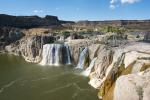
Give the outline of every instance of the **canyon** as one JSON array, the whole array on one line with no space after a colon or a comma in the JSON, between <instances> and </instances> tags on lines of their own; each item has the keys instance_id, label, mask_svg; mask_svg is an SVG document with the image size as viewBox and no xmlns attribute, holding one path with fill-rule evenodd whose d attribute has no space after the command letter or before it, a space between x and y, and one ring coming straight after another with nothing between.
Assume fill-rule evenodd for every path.
<instances>
[{"instance_id":1,"label":"canyon","mask_svg":"<svg viewBox=\"0 0 150 100\"><path fill-rule=\"evenodd\" d=\"M4 22L0 21L0 44L0 52L5 53L21 56L28 62L33 63L44 65L58 66L65 65L72 65L77 70L82 70L81 74L89 78L88 84L90 85L99 91L98 94L99 99L108 100L149 100L150 92L150 56L150 35L149 30L150 22L149 20L141 21L103 21L91 22L85 21L76 23L71 21L58 21L57 17L49 16L44 17L46 18L32 17L16 17L12 16L6 17L1 17L7 15L0 15L0 16L0 20L3 20ZM140 37L141 38L137 38L137 34L132 34L129 32L126 34L110 33L100 34L92 36L88 34L86 37L83 35L76 36L74 39L71 33L67 36L60 34L54 34L50 33L42 34L44 33L39 34L37 33L39 29L37 28L35 34L30 34L29 30L36 27L47 27L46 29L52 27L66 28L70 27L79 28L81 29L87 27L93 28L103 26L108 26L110 25L120 27L131 28L134 30L138 30ZM17 22L16 24L16 20L22 20ZM28 35L25 30L29 32ZM23 29L25 28L31 28L29 29Z\"/></svg>"}]
</instances>

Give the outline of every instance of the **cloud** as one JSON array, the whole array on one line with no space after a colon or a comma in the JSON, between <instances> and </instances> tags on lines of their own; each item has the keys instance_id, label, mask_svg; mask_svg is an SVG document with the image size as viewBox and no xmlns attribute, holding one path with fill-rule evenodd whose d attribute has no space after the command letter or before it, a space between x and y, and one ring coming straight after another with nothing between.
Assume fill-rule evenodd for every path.
<instances>
[{"instance_id":1,"label":"cloud","mask_svg":"<svg viewBox=\"0 0 150 100\"><path fill-rule=\"evenodd\" d=\"M141 1L139 0L121 0L121 3L124 4L131 4Z\"/></svg>"},{"instance_id":2,"label":"cloud","mask_svg":"<svg viewBox=\"0 0 150 100\"><path fill-rule=\"evenodd\" d=\"M45 11L41 10L34 10L33 13L43 13Z\"/></svg>"},{"instance_id":3,"label":"cloud","mask_svg":"<svg viewBox=\"0 0 150 100\"><path fill-rule=\"evenodd\" d=\"M119 1L117 0L110 0L110 4L109 8L113 10L114 9L118 6L117 5L116 3Z\"/></svg>"},{"instance_id":4,"label":"cloud","mask_svg":"<svg viewBox=\"0 0 150 100\"><path fill-rule=\"evenodd\" d=\"M119 0L110 0L110 4L113 4L117 2Z\"/></svg>"},{"instance_id":5,"label":"cloud","mask_svg":"<svg viewBox=\"0 0 150 100\"><path fill-rule=\"evenodd\" d=\"M114 8L119 7L120 4L133 4L138 2L142 0L110 0L110 3L109 8L112 9L116 9Z\"/></svg>"},{"instance_id":6,"label":"cloud","mask_svg":"<svg viewBox=\"0 0 150 100\"><path fill-rule=\"evenodd\" d=\"M108 7L113 10L114 8L115 10L116 6L112 4Z\"/></svg>"}]
</instances>

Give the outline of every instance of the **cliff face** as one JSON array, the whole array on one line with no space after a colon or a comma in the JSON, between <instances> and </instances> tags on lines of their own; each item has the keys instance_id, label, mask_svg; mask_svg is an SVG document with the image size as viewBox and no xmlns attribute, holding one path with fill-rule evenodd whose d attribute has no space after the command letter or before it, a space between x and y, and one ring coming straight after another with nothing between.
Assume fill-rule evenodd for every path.
<instances>
[{"instance_id":1,"label":"cliff face","mask_svg":"<svg viewBox=\"0 0 150 100\"><path fill-rule=\"evenodd\" d=\"M3 50L5 46L10 44L11 43L16 42L16 41L21 39L25 34L21 32L21 30L17 28L5 27L0 27L0 50Z\"/></svg>"},{"instance_id":2,"label":"cliff face","mask_svg":"<svg viewBox=\"0 0 150 100\"><path fill-rule=\"evenodd\" d=\"M49 26L60 25L60 23L57 17L55 16L50 16L48 15L44 18L43 18L36 16L13 16L1 14L0 17L0 26L14 27L21 28L29 28L40 27Z\"/></svg>"},{"instance_id":3,"label":"cliff face","mask_svg":"<svg viewBox=\"0 0 150 100\"><path fill-rule=\"evenodd\" d=\"M110 20L106 21L81 21L77 22L74 24L73 25L73 26L79 28L77 27L82 27L86 28L84 27L93 28L99 27L110 26L123 27L127 29L137 30L144 31L150 31L149 28L150 24L150 20Z\"/></svg>"},{"instance_id":4,"label":"cliff face","mask_svg":"<svg viewBox=\"0 0 150 100\"><path fill-rule=\"evenodd\" d=\"M69 21L64 21L60 20L55 16L50 16L48 15L43 18L36 16L14 16L2 14L0 14L0 26L14 27L21 28L32 28L39 27L56 26L60 26L62 25L66 27L75 27L75 28L77 27L82 28L82 27L86 28L90 27L91 28L102 27L107 26L111 26L124 27L128 29L141 30L147 30L145 31L149 30L150 32L149 28L150 24L150 20L116 20L100 21L81 21L77 22Z\"/></svg>"},{"instance_id":5,"label":"cliff face","mask_svg":"<svg viewBox=\"0 0 150 100\"><path fill-rule=\"evenodd\" d=\"M39 63L41 61L41 57L42 49L44 44L53 43L55 40L56 39L52 36L42 35L44 36L26 36L19 40L5 47L6 52L8 52L8 53L22 56L27 62Z\"/></svg>"},{"instance_id":6,"label":"cliff face","mask_svg":"<svg viewBox=\"0 0 150 100\"><path fill-rule=\"evenodd\" d=\"M137 100L137 98L144 98L144 100L148 100L149 96L149 90L144 87L148 87L149 81L149 71L148 74L146 69L150 68L150 58L149 60L150 54L150 49L149 51L150 46L149 43L145 43L135 42L124 44L118 44L117 47L113 45L104 44L105 42L103 38L99 38L99 39L94 41L88 40L73 40L69 42L71 53L73 59L76 63L78 62L78 58L83 48L87 47L89 52L89 63L92 63L93 58L96 58L95 63L94 61L93 67L90 71L90 75L85 72L84 73L84 75L89 75L90 79L89 84L95 88L100 90L99 91L98 96L104 100L113 100L118 100L122 99L123 100L130 99ZM133 88L133 95L128 94L129 88ZM147 73L147 75L141 74L140 73L141 71L145 71L142 73ZM89 66L85 71L91 68L91 66ZM109 41L108 37L104 37L108 39L106 40ZM85 67L87 67L87 64L85 64ZM112 43L114 42L111 39ZM121 82L124 80L124 83ZM138 86L136 85L134 84L138 84Z\"/></svg>"},{"instance_id":7,"label":"cliff face","mask_svg":"<svg viewBox=\"0 0 150 100\"><path fill-rule=\"evenodd\" d=\"M99 95L99 97L101 97L105 100L112 100L111 98L113 98L113 89L117 78L123 75L134 73L134 74L140 72L143 68L144 65L148 65L144 70L149 67L149 58L150 52L148 49L150 45L149 44L139 43L135 43L131 44L128 44L122 47L120 47L109 49L105 49L100 50L98 58L100 58L98 61L97 59L95 65L94 70L96 71L93 71L90 75L90 79L91 79L89 83L94 87L99 89L100 90ZM112 53L109 52L111 51ZM110 98L108 98L109 96ZM121 97L120 99L122 99Z\"/></svg>"},{"instance_id":8,"label":"cliff face","mask_svg":"<svg viewBox=\"0 0 150 100\"><path fill-rule=\"evenodd\" d=\"M80 21L75 24L77 26L84 26L82 27L89 26L89 27L92 26L90 27L97 26L110 26L108 25L115 26L121 26L122 23L121 20L112 21L114 20L110 21Z\"/></svg>"}]
</instances>

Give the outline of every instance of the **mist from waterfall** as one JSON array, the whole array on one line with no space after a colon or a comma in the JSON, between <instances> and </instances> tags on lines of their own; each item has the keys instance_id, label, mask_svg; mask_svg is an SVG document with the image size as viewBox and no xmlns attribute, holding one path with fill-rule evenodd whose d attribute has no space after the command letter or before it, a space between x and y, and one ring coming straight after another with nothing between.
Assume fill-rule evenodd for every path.
<instances>
[{"instance_id":1,"label":"mist from waterfall","mask_svg":"<svg viewBox=\"0 0 150 100\"><path fill-rule=\"evenodd\" d=\"M44 45L43 45L42 60L40 63L42 65L52 65L56 66L63 65L70 65L71 63L70 53L69 46L66 44L46 44Z\"/></svg>"},{"instance_id":2,"label":"mist from waterfall","mask_svg":"<svg viewBox=\"0 0 150 100\"><path fill-rule=\"evenodd\" d=\"M88 56L88 48L86 47L80 54L78 62L76 69L82 69L86 66L84 66L87 58Z\"/></svg>"}]
</instances>

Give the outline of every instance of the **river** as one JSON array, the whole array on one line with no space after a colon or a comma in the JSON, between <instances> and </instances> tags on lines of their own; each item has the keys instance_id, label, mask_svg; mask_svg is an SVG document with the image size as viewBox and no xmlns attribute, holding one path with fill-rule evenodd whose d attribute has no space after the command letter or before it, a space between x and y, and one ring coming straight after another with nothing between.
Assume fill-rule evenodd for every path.
<instances>
[{"instance_id":1,"label":"river","mask_svg":"<svg viewBox=\"0 0 150 100\"><path fill-rule=\"evenodd\" d=\"M63 66L59 67L41 66L37 64L28 63L24 61L25 60L21 57L10 55L5 54L1 54L0 57L0 100L98 100L97 96L97 92L94 88L89 85L88 84L89 79L83 76L79 75L80 73L74 70L75 69L71 66Z\"/></svg>"}]
</instances>

